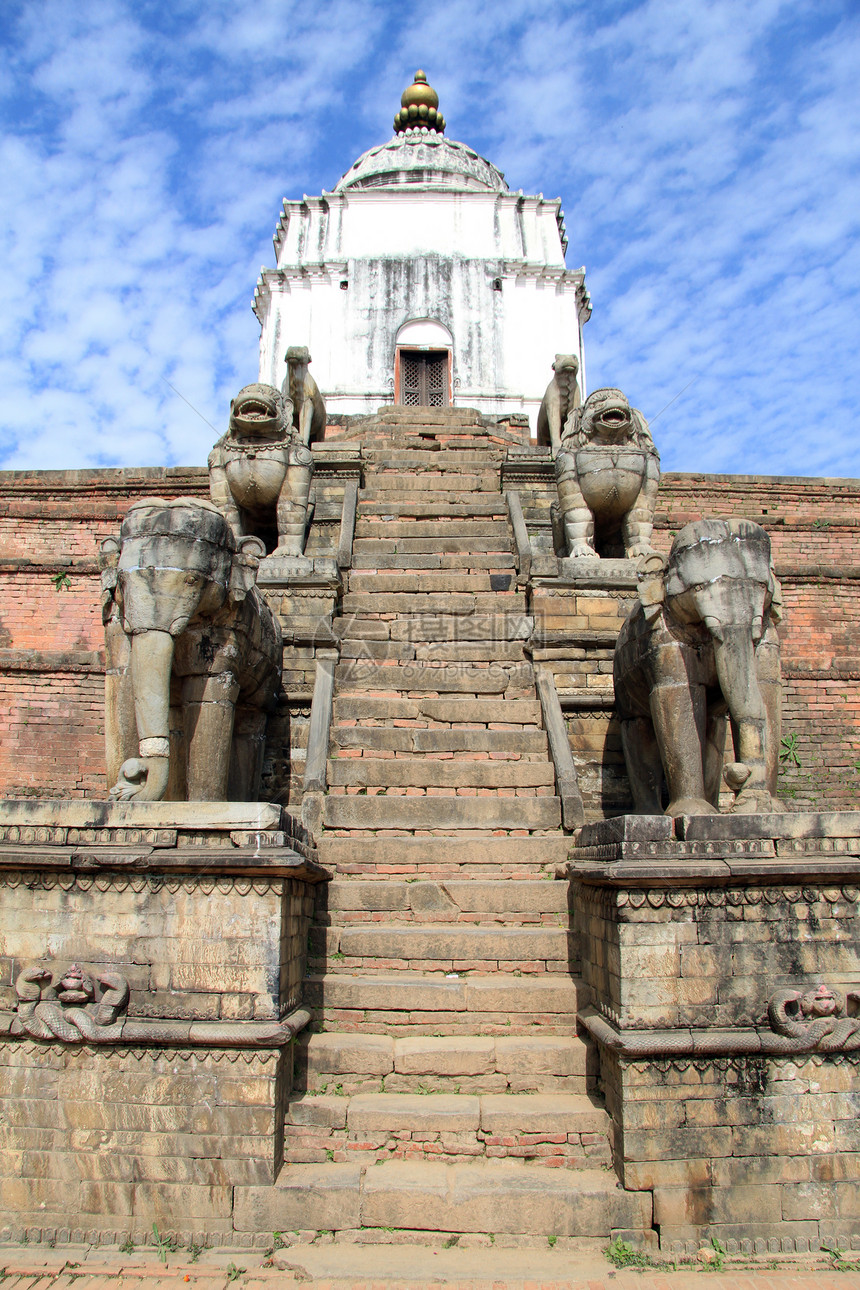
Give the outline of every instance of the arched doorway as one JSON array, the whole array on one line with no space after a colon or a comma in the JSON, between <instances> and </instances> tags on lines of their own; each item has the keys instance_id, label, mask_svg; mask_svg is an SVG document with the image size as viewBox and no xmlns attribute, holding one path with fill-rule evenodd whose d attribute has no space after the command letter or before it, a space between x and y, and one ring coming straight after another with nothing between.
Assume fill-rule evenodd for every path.
<instances>
[{"instance_id":1,"label":"arched doorway","mask_svg":"<svg viewBox=\"0 0 860 1290\"><path fill-rule=\"evenodd\" d=\"M432 319L420 319L405 323L397 333L395 355L395 381L396 401L405 406L446 407L452 403L452 335L444 325Z\"/></svg>"}]
</instances>

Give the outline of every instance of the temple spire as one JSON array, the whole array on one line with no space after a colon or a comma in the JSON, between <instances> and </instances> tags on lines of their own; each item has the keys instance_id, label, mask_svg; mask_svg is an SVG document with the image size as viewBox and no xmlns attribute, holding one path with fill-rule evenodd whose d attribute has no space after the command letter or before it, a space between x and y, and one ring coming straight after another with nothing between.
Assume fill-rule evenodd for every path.
<instances>
[{"instance_id":1,"label":"temple spire","mask_svg":"<svg viewBox=\"0 0 860 1290\"><path fill-rule=\"evenodd\" d=\"M442 134L445 129L445 119L438 110L438 94L427 82L426 76L423 70L417 70L414 81L401 95L401 109L394 117L394 129L397 134L413 129L425 129Z\"/></svg>"}]
</instances>

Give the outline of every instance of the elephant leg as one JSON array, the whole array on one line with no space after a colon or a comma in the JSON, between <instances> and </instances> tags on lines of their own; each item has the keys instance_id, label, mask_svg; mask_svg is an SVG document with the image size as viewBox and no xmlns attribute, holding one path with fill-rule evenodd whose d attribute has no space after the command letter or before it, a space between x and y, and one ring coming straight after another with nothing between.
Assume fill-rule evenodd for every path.
<instances>
[{"instance_id":1,"label":"elephant leg","mask_svg":"<svg viewBox=\"0 0 860 1290\"><path fill-rule=\"evenodd\" d=\"M635 717L621 721L621 739L635 812L644 815L661 815L663 810L661 796L663 769L659 747L652 722L646 717Z\"/></svg>"},{"instance_id":2,"label":"elephant leg","mask_svg":"<svg viewBox=\"0 0 860 1290\"><path fill-rule=\"evenodd\" d=\"M575 457L568 452L560 452L556 459L556 475L560 509L562 514L568 554L573 557L592 557L596 554L594 546L594 517L584 498L578 480Z\"/></svg>"},{"instance_id":3,"label":"elephant leg","mask_svg":"<svg viewBox=\"0 0 860 1290\"><path fill-rule=\"evenodd\" d=\"M185 717L180 686L175 680L172 687L178 691L171 695L169 718L170 765L166 801L187 801L187 745L185 735Z\"/></svg>"},{"instance_id":4,"label":"elephant leg","mask_svg":"<svg viewBox=\"0 0 860 1290\"><path fill-rule=\"evenodd\" d=\"M112 787L117 782L122 764L127 760L138 755L138 742L133 689L130 670L131 643L118 617L105 624L106 669L105 674L105 722L106 768L108 786Z\"/></svg>"},{"instance_id":5,"label":"elephant leg","mask_svg":"<svg viewBox=\"0 0 860 1290\"><path fill-rule=\"evenodd\" d=\"M309 450L292 448L285 480L278 500L277 509L278 540L277 553L300 557L303 553L310 486L313 473L313 459Z\"/></svg>"},{"instance_id":6,"label":"elephant leg","mask_svg":"<svg viewBox=\"0 0 860 1290\"><path fill-rule=\"evenodd\" d=\"M756 671L765 711L765 784L772 798L776 799L778 769L781 740L781 712L782 694L779 643L775 627L769 626L756 652Z\"/></svg>"},{"instance_id":7,"label":"elephant leg","mask_svg":"<svg viewBox=\"0 0 860 1290\"><path fill-rule=\"evenodd\" d=\"M228 781L228 801L258 801L264 754L267 715L264 710L240 706L236 710L233 734L233 748Z\"/></svg>"},{"instance_id":8,"label":"elephant leg","mask_svg":"<svg viewBox=\"0 0 860 1290\"><path fill-rule=\"evenodd\" d=\"M727 724L725 708L708 708L703 765L704 797L717 810L719 805L719 796L721 788Z\"/></svg>"},{"instance_id":9,"label":"elephant leg","mask_svg":"<svg viewBox=\"0 0 860 1290\"><path fill-rule=\"evenodd\" d=\"M235 707L239 686L233 672L225 671L209 676L193 676L186 678L183 687L183 699L187 753L187 788L189 801L226 801L227 797Z\"/></svg>"},{"instance_id":10,"label":"elephant leg","mask_svg":"<svg viewBox=\"0 0 860 1290\"><path fill-rule=\"evenodd\" d=\"M651 715L670 794L670 802L665 813L669 816L715 814L717 809L706 799L704 777L704 753L706 733L706 697L704 687L682 680L658 683L650 692Z\"/></svg>"}]
</instances>

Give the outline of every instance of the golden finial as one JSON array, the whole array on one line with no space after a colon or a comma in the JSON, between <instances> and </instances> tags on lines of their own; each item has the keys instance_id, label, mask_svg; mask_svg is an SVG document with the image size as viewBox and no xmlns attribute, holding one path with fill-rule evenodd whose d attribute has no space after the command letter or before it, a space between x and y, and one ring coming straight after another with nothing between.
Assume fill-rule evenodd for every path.
<instances>
[{"instance_id":1,"label":"golden finial","mask_svg":"<svg viewBox=\"0 0 860 1290\"><path fill-rule=\"evenodd\" d=\"M438 110L438 94L427 82L426 76L423 70L417 70L413 84L406 89L401 97L401 109L394 117L394 131L399 133L412 129L424 128L442 134L445 128L445 119Z\"/></svg>"}]
</instances>

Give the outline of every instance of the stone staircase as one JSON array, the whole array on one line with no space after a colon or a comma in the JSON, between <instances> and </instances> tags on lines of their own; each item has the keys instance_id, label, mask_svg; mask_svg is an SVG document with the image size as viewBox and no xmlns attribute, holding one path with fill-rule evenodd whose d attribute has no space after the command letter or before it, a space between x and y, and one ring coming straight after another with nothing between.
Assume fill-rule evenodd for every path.
<instances>
[{"instance_id":1,"label":"stone staircase","mask_svg":"<svg viewBox=\"0 0 860 1290\"><path fill-rule=\"evenodd\" d=\"M574 1029L581 991L565 885L552 878L568 849L532 665L523 648L531 629L523 589L518 585L500 467L508 443L522 439L466 410L392 409L361 429L366 484L360 493L352 569L336 628L341 638L319 859L337 875L320 897L311 933L305 998L314 1010L314 1027L299 1041L284 1140L284 1164L275 1189L247 1191L248 1219L275 1229L394 1230L600 1237L651 1228L650 1196L621 1191L611 1165L611 1123L589 1080L589 1051Z\"/></svg>"}]
</instances>

